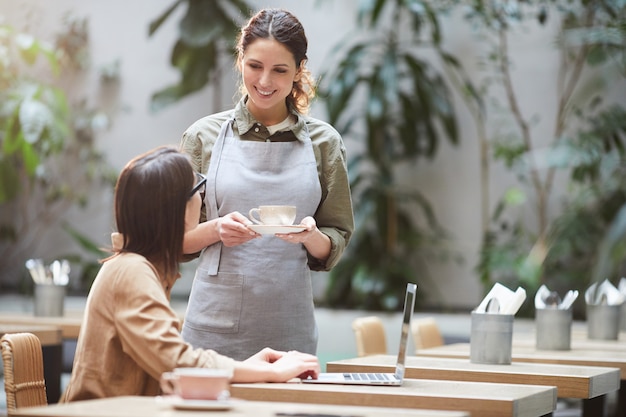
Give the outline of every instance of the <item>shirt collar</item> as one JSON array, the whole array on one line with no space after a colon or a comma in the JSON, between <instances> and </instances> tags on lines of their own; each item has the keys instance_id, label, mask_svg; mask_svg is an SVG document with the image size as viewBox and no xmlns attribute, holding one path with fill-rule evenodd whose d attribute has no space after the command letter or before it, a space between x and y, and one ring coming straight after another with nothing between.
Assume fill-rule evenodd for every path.
<instances>
[{"instance_id":1,"label":"shirt collar","mask_svg":"<svg viewBox=\"0 0 626 417\"><path fill-rule=\"evenodd\" d=\"M250 112L246 106L248 96L246 95L236 105L234 112L236 128L240 135L245 134L253 128L255 124L259 123ZM304 117L289 105L289 112L297 118L296 123L292 126L291 130L296 138L301 141L305 141L307 137L307 132L305 126L306 121Z\"/></svg>"}]
</instances>

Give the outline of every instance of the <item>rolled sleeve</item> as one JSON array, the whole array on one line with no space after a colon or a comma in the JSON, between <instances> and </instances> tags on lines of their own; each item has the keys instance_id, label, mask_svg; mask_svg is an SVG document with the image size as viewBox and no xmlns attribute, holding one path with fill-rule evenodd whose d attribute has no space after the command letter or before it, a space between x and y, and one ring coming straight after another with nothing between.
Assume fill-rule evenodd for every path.
<instances>
[{"instance_id":1,"label":"rolled sleeve","mask_svg":"<svg viewBox=\"0 0 626 417\"><path fill-rule=\"evenodd\" d=\"M322 261L309 256L309 267L314 271L329 271L338 263L349 241L354 230L353 210L347 169L346 150L340 135L333 127L321 121L317 121L308 125L316 156L322 189L322 198L315 215L316 222L320 231L328 236L331 242L331 249L329 257Z\"/></svg>"}]
</instances>

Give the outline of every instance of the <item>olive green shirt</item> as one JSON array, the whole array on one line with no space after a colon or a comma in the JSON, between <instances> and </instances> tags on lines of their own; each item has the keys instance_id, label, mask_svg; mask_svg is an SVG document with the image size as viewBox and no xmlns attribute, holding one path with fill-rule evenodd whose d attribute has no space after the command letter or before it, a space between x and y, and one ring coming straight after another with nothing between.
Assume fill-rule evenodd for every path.
<instances>
[{"instance_id":1,"label":"olive green shirt","mask_svg":"<svg viewBox=\"0 0 626 417\"><path fill-rule=\"evenodd\" d=\"M271 135L266 127L257 121L247 109L244 96L234 109L207 116L195 122L184 132L181 144L182 150L190 155L195 169L199 172L207 173L213 147L224 123L234 116L233 135L241 140L262 141L283 141L304 140L308 130L316 160L322 194L320 203L314 216L319 230L331 239L331 253L324 262L309 256L309 267L315 271L327 271L336 265L347 245L354 229L353 211L347 170L346 151L342 138L334 128L323 121L302 115L293 110L290 112L297 118L297 122L285 131L279 131Z\"/></svg>"}]
</instances>

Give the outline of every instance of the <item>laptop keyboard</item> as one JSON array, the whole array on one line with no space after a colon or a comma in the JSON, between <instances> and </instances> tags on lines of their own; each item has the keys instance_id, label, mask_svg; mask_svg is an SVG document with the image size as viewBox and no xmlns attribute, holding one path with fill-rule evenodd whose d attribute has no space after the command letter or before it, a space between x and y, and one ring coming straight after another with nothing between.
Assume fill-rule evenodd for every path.
<instances>
[{"instance_id":1,"label":"laptop keyboard","mask_svg":"<svg viewBox=\"0 0 626 417\"><path fill-rule=\"evenodd\" d=\"M379 373L344 373L344 378L348 381L386 381L395 380L395 378L390 378L389 374Z\"/></svg>"}]
</instances>

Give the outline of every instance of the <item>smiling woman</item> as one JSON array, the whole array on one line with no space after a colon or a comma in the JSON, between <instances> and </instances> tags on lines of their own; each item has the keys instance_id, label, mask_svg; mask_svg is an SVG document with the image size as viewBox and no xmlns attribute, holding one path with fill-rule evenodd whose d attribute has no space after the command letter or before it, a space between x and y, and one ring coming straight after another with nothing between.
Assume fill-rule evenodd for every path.
<instances>
[{"instance_id":1,"label":"smiling woman","mask_svg":"<svg viewBox=\"0 0 626 417\"><path fill-rule=\"evenodd\" d=\"M195 346L212 346L232 357L242 359L263 346L314 353L317 349L317 334L310 271L329 271L339 260L353 232L353 213L347 172L346 153L342 138L331 125L306 115L315 90L313 79L306 66L308 42L300 21L290 12L280 9L264 9L255 14L241 30L237 45L237 67L241 74L241 90L243 97L234 109L202 118L189 127L182 137L182 149L191 155L195 170L207 175L207 192L204 200L205 214L200 225L185 235L185 253L202 252L190 296L182 337ZM287 205L296 207L295 225L288 228L265 230L255 227L250 219L241 214L263 205Z\"/></svg>"},{"instance_id":2,"label":"smiling woman","mask_svg":"<svg viewBox=\"0 0 626 417\"><path fill-rule=\"evenodd\" d=\"M248 109L255 114L260 122L267 126L276 125L288 118L289 114L284 100L292 90L293 86L300 78L300 71L296 66L291 52L276 40L270 39L259 39L248 47L240 62L244 87L249 96Z\"/></svg>"}]
</instances>

